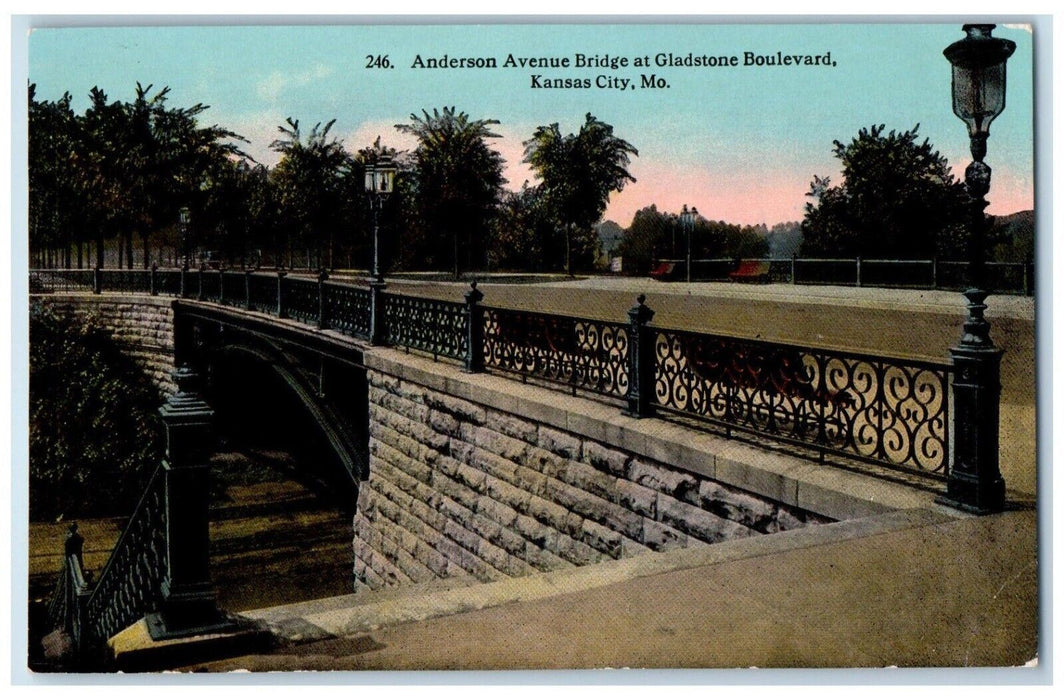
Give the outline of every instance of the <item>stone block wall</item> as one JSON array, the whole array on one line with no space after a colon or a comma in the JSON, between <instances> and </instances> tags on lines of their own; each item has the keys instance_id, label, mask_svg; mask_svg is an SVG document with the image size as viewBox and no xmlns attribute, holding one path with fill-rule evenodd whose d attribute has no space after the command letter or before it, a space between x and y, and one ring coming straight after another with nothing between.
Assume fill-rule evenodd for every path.
<instances>
[{"instance_id":1,"label":"stone block wall","mask_svg":"<svg viewBox=\"0 0 1064 700\"><path fill-rule=\"evenodd\" d=\"M165 297L119 295L61 294L31 295L31 304L46 304L61 313L93 318L101 326L109 330L115 340L163 393L168 394L177 390L170 377L174 366L174 337L172 299Z\"/></svg>"},{"instance_id":2,"label":"stone block wall","mask_svg":"<svg viewBox=\"0 0 1064 700\"><path fill-rule=\"evenodd\" d=\"M354 525L355 572L358 584L376 588L454 576L471 576L484 581L594 563L654 551L708 544L795 528L831 520L704 477L578 434L382 372L370 369L370 479L361 485Z\"/></svg>"}]
</instances>

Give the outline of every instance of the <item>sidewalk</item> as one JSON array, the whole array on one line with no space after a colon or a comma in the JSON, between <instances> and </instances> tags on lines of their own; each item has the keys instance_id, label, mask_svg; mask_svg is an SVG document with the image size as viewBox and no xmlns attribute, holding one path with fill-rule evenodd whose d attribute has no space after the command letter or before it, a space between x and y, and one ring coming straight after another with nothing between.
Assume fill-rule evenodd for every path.
<instances>
[{"instance_id":1,"label":"sidewalk","mask_svg":"<svg viewBox=\"0 0 1064 700\"><path fill-rule=\"evenodd\" d=\"M836 668L1025 666L1038 656L1038 565L1035 511L1021 510L976 519L935 507L894 513L770 536L626 560L389 601L372 611L303 604L297 614L318 641L279 647L271 653L241 657L192 667L198 670L515 669L682 668ZM1032 670L996 671L994 682L1036 682ZM284 618L283 610L261 611L259 617ZM738 682L765 682L764 675L746 679L740 673Z\"/></svg>"}]
</instances>

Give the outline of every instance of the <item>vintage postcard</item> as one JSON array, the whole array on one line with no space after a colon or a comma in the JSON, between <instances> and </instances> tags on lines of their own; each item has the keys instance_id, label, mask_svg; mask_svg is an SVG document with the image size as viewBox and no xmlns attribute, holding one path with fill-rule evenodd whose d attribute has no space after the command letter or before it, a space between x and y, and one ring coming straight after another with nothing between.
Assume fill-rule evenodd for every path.
<instances>
[{"instance_id":1,"label":"vintage postcard","mask_svg":"<svg viewBox=\"0 0 1064 700\"><path fill-rule=\"evenodd\" d=\"M739 22L698 16L680 21L332 18L308 23L35 26L27 39L26 156L25 276L28 337L27 513L27 666L38 679L85 672L162 671L965 668L994 666L1014 682L1036 682L1040 664L1035 292L1043 275L1035 205L1036 23L945 21Z\"/></svg>"}]
</instances>

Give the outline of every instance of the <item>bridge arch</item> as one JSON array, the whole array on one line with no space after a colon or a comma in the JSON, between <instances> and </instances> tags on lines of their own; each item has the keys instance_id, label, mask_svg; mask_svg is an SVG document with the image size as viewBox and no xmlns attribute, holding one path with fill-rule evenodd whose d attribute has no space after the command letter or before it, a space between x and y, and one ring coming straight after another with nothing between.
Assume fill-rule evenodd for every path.
<instances>
[{"instance_id":1,"label":"bridge arch","mask_svg":"<svg viewBox=\"0 0 1064 700\"><path fill-rule=\"evenodd\" d=\"M178 364L190 364L205 378L204 394L216 412L216 420L222 432L245 439L265 439L298 455L299 473L292 475L348 512L354 512L359 482L368 477L368 386L360 352L310 347L273 327L266 332L255 327L257 320L225 309L188 308L175 304L175 358Z\"/></svg>"}]
</instances>

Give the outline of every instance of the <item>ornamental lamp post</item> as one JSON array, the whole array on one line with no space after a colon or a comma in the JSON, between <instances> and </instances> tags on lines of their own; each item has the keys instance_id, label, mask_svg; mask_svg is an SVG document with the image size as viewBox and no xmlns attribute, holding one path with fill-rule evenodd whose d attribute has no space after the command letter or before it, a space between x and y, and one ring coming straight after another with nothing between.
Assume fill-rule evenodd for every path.
<instances>
[{"instance_id":1,"label":"ornamental lamp post","mask_svg":"<svg viewBox=\"0 0 1064 700\"><path fill-rule=\"evenodd\" d=\"M680 216L681 222L686 234L686 281L691 283L692 275L691 271L692 263L692 247L691 243L694 224L698 216L698 212L697 207L692 207L689 211L686 204L684 204Z\"/></svg>"},{"instance_id":2,"label":"ornamental lamp post","mask_svg":"<svg viewBox=\"0 0 1064 700\"><path fill-rule=\"evenodd\" d=\"M379 244L379 213L384 201L394 190L394 183L397 169L389 156L384 155L374 164L368 164L365 169L364 187L370 202L371 209L373 213L373 259L371 275L372 279L378 283L383 283L383 274L380 267Z\"/></svg>"},{"instance_id":3,"label":"ornamental lamp post","mask_svg":"<svg viewBox=\"0 0 1064 700\"><path fill-rule=\"evenodd\" d=\"M366 164L364 185L373 214L373 257L371 275L369 282L370 290L370 344L377 345L384 342L383 305L382 293L386 285L380 263L379 228L379 213L386 198L393 192L397 168L389 155L383 155L375 164Z\"/></svg>"},{"instance_id":4,"label":"ornamental lamp post","mask_svg":"<svg viewBox=\"0 0 1064 700\"><path fill-rule=\"evenodd\" d=\"M188 241L188 228L190 220L190 211L188 207L181 207L179 210L179 229L180 243L182 254L182 268L187 270L189 266Z\"/></svg>"},{"instance_id":5,"label":"ornamental lamp post","mask_svg":"<svg viewBox=\"0 0 1064 700\"><path fill-rule=\"evenodd\" d=\"M984 317L986 296L984 268L986 237L988 222L985 212L992 170L984 163L990 124L1005 108L1006 62L1016 48L1015 42L991 36L994 24L967 24L962 26L966 36L943 51L952 66L952 91L953 111L968 127L972 161L965 170L965 184L970 203L969 238L969 288L965 292L968 315L959 344L950 350L954 366L954 452L947 483L947 492L942 502L977 513L990 513L1004 510L1005 486L999 470L999 417L1001 349L996 347L990 337L990 325Z\"/></svg>"}]
</instances>

